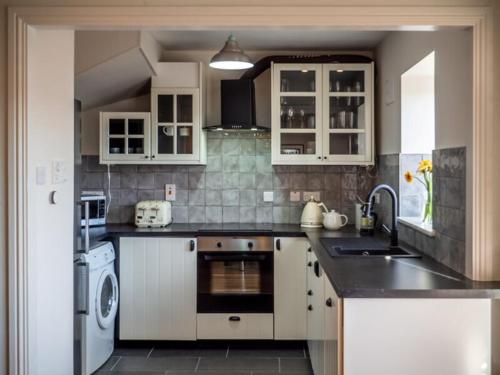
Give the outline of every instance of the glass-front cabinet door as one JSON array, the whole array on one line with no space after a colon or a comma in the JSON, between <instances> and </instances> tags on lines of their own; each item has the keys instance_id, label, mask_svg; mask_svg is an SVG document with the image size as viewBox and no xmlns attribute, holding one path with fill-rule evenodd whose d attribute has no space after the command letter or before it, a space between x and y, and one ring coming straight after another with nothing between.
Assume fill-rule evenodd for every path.
<instances>
[{"instance_id":1,"label":"glass-front cabinet door","mask_svg":"<svg viewBox=\"0 0 500 375\"><path fill-rule=\"evenodd\" d=\"M272 99L272 140L273 144L272 151L273 163L299 164L303 163L307 164L319 161L322 155L321 132L321 108L322 94L321 65L315 64L273 64Z\"/></svg>"},{"instance_id":2,"label":"glass-front cabinet door","mask_svg":"<svg viewBox=\"0 0 500 375\"><path fill-rule=\"evenodd\" d=\"M101 163L108 163L128 161L128 162L149 160L150 150L150 112L100 112L101 133L100 137L101 141L100 146Z\"/></svg>"},{"instance_id":3,"label":"glass-front cabinet door","mask_svg":"<svg viewBox=\"0 0 500 375\"><path fill-rule=\"evenodd\" d=\"M372 163L373 133L373 93L372 64L324 64L323 69L323 86L324 90L323 103L323 159L328 162L361 163Z\"/></svg>"},{"instance_id":4,"label":"glass-front cabinet door","mask_svg":"<svg viewBox=\"0 0 500 375\"><path fill-rule=\"evenodd\" d=\"M152 151L151 155L152 161L186 161L197 160L199 157L200 120L199 115L199 89L195 88L181 89L165 89L159 88L152 90Z\"/></svg>"}]
</instances>

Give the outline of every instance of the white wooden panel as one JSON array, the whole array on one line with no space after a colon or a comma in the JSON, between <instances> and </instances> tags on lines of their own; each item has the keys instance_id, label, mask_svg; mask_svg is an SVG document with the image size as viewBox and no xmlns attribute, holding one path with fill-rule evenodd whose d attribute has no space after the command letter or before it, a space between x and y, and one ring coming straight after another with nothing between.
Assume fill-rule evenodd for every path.
<instances>
[{"instance_id":1,"label":"white wooden panel","mask_svg":"<svg viewBox=\"0 0 500 375\"><path fill-rule=\"evenodd\" d=\"M342 303L336 294L332 285L326 276L324 277L325 291L325 317L324 330L325 334L324 339L324 375L342 375L341 358L341 351L342 345L341 341L342 335ZM327 303L331 301L331 305Z\"/></svg>"},{"instance_id":2,"label":"white wooden panel","mask_svg":"<svg viewBox=\"0 0 500 375\"><path fill-rule=\"evenodd\" d=\"M196 340L196 251L190 252L190 238L140 238L120 238L120 286L121 290L120 313L120 339Z\"/></svg>"},{"instance_id":3,"label":"white wooden panel","mask_svg":"<svg viewBox=\"0 0 500 375\"><path fill-rule=\"evenodd\" d=\"M306 238L298 238L275 238L275 243L280 240L280 251L275 244L274 259L274 319L275 339L284 340L305 340L307 332L306 320L307 318L306 271L306 256L309 243Z\"/></svg>"},{"instance_id":4,"label":"white wooden panel","mask_svg":"<svg viewBox=\"0 0 500 375\"><path fill-rule=\"evenodd\" d=\"M198 88L201 86L200 71L200 65L203 63L195 62L158 62L156 65L157 75L152 77L152 81L151 83L153 88L163 88L167 87L176 88Z\"/></svg>"},{"instance_id":5,"label":"white wooden panel","mask_svg":"<svg viewBox=\"0 0 500 375\"><path fill-rule=\"evenodd\" d=\"M198 314L197 319L197 339L273 339L273 314ZM229 321L230 316L238 316L241 321Z\"/></svg>"},{"instance_id":6,"label":"white wooden panel","mask_svg":"<svg viewBox=\"0 0 500 375\"><path fill-rule=\"evenodd\" d=\"M318 260L314 252L307 252L307 290L313 294L308 295L307 330L308 345L313 369L315 375L324 375L324 315L325 311L324 304L324 274L320 267L319 277L317 277L314 271L314 263Z\"/></svg>"},{"instance_id":7,"label":"white wooden panel","mask_svg":"<svg viewBox=\"0 0 500 375\"><path fill-rule=\"evenodd\" d=\"M371 374L398 375L444 374L465 375L491 375L491 300L469 299L344 299L344 375Z\"/></svg>"}]
</instances>

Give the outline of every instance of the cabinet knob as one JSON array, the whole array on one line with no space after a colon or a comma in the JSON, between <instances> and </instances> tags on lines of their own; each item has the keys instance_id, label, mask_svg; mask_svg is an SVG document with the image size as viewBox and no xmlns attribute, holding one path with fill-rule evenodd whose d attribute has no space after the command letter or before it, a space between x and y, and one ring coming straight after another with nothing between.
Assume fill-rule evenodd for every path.
<instances>
[{"instance_id":1,"label":"cabinet knob","mask_svg":"<svg viewBox=\"0 0 500 375\"><path fill-rule=\"evenodd\" d=\"M148 155L145 155L144 158L147 159L149 158Z\"/></svg>"},{"instance_id":2,"label":"cabinet knob","mask_svg":"<svg viewBox=\"0 0 500 375\"><path fill-rule=\"evenodd\" d=\"M307 250L308 252L312 252L312 248L310 246Z\"/></svg>"},{"instance_id":3,"label":"cabinet knob","mask_svg":"<svg viewBox=\"0 0 500 375\"><path fill-rule=\"evenodd\" d=\"M323 158L320 156L318 156L318 159L321 160Z\"/></svg>"},{"instance_id":4,"label":"cabinet knob","mask_svg":"<svg viewBox=\"0 0 500 375\"><path fill-rule=\"evenodd\" d=\"M313 294L313 291L312 290L308 290L307 294L310 296L314 295Z\"/></svg>"},{"instance_id":5,"label":"cabinet knob","mask_svg":"<svg viewBox=\"0 0 500 375\"><path fill-rule=\"evenodd\" d=\"M253 242L248 242L248 248L251 249L252 249L254 245Z\"/></svg>"},{"instance_id":6,"label":"cabinet knob","mask_svg":"<svg viewBox=\"0 0 500 375\"><path fill-rule=\"evenodd\" d=\"M309 267L312 267L313 263L311 261L307 263L308 268Z\"/></svg>"},{"instance_id":7,"label":"cabinet knob","mask_svg":"<svg viewBox=\"0 0 500 375\"><path fill-rule=\"evenodd\" d=\"M155 157L155 155L150 156L154 159Z\"/></svg>"},{"instance_id":8,"label":"cabinet knob","mask_svg":"<svg viewBox=\"0 0 500 375\"><path fill-rule=\"evenodd\" d=\"M328 298L326 301L326 306L331 307L333 306L333 302L331 298Z\"/></svg>"},{"instance_id":9,"label":"cabinet knob","mask_svg":"<svg viewBox=\"0 0 500 375\"><path fill-rule=\"evenodd\" d=\"M322 158L326 160L328 158L325 156Z\"/></svg>"},{"instance_id":10,"label":"cabinet knob","mask_svg":"<svg viewBox=\"0 0 500 375\"><path fill-rule=\"evenodd\" d=\"M311 311L313 310L313 306L312 305L308 305L308 310Z\"/></svg>"},{"instance_id":11,"label":"cabinet knob","mask_svg":"<svg viewBox=\"0 0 500 375\"><path fill-rule=\"evenodd\" d=\"M216 246L219 248L222 248L222 242L217 242Z\"/></svg>"}]
</instances>

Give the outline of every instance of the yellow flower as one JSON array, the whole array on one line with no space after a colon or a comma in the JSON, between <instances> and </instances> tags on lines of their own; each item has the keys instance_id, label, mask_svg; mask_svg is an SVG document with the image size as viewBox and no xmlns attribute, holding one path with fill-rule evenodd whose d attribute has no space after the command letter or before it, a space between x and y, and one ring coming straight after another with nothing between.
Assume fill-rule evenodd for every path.
<instances>
[{"instance_id":1,"label":"yellow flower","mask_svg":"<svg viewBox=\"0 0 500 375\"><path fill-rule=\"evenodd\" d=\"M431 172L433 168L432 161L427 159L424 159L419 163L417 171L420 173Z\"/></svg>"},{"instance_id":2,"label":"yellow flower","mask_svg":"<svg viewBox=\"0 0 500 375\"><path fill-rule=\"evenodd\" d=\"M404 175L405 180L409 183L412 183L414 179L414 178L413 174L409 171L407 171Z\"/></svg>"}]
</instances>

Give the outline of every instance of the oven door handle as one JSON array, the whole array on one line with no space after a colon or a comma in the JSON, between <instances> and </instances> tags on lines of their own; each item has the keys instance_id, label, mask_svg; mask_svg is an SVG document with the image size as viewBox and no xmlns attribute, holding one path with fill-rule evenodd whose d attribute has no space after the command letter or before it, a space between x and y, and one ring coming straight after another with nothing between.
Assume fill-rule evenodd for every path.
<instances>
[{"instance_id":1,"label":"oven door handle","mask_svg":"<svg viewBox=\"0 0 500 375\"><path fill-rule=\"evenodd\" d=\"M245 254L235 255L207 255L203 254L203 260L208 261L235 261L233 262L242 261L262 261L266 260L266 256L264 255L249 255Z\"/></svg>"}]
</instances>

